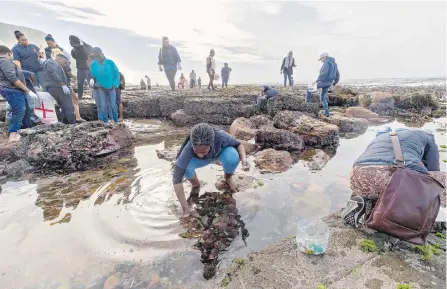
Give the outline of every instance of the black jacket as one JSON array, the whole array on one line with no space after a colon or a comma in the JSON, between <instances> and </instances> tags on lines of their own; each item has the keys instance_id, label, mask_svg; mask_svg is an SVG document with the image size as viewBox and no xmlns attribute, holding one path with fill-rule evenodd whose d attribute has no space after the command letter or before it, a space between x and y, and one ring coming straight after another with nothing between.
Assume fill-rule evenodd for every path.
<instances>
[{"instance_id":1,"label":"black jacket","mask_svg":"<svg viewBox=\"0 0 447 289\"><path fill-rule=\"evenodd\" d=\"M93 47L87 43L83 42L83 45L81 45L74 47L72 43L73 42L79 44L80 40L75 36L70 36L70 43L73 47L72 51L71 52L72 57L76 60L76 68L81 69L89 69L89 67L87 64L88 57L93 51Z\"/></svg>"}]
</instances>

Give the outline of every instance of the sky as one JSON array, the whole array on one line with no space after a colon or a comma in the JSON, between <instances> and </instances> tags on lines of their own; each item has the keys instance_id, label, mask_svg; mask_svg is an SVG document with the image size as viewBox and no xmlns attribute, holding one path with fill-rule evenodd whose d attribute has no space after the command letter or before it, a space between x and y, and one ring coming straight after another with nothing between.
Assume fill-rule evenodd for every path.
<instances>
[{"instance_id":1,"label":"sky","mask_svg":"<svg viewBox=\"0 0 447 289\"><path fill-rule=\"evenodd\" d=\"M70 49L68 35L74 34L90 45L101 47L106 56L115 61L127 80L137 84L144 75L149 75L153 83L168 84L164 74L158 71L157 58L162 36L167 36L178 51L182 60L183 71L187 76L192 69L205 80L205 61L210 49L215 49L218 72L226 61L233 70L230 79L230 83L278 83L282 81L280 70L282 59L289 51L293 51L297 67L294 73L296 82L308 83L316 79L321 64L317 61L320 54L326 52L335 58L341 74L341 81L355 79L419 77L446 77L446 5L445 1L397 2L366 2L362 1L350 2L329 1L324 2L221 0L142 0L112 1L108 0L78 1L71 0L53 2L32 0L26 1L0 1L0 22L29 27L52 34L60 46Z\"/></svg>"}]
</instances>

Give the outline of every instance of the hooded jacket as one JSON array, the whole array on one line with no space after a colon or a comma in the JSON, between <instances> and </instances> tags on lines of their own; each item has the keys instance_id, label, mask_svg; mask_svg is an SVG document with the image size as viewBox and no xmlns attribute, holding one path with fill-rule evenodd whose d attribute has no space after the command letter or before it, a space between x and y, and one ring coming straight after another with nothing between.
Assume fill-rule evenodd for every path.
<instances>
[{"instance_id":1,"label":"hooded jacket","mask_svg":"<svg viewBox=\"0 0 447 289\"><path fill-rule=\"evenodd\" d=\"M334 58L332 57L327 57L322 66L320 70L320 73L317 80L317 83L328 83L328 87L329 86L333 84L337 84L339 81L340 76L337 65Z\"/></svg>"},{"instance_id":2,"label":"hooded jacket","mask_svg":"<svg viewBox=\"0 0 447 289\"><path fill-rule=\"evenodd\" d=\"M13 84L18 80L20 80L24 85L25 83L25 79L24 75L22 71L18 66L14 64L14 62L4 57L0 57L0 88L6 89L10 89L21 90Z\"/></svg>"},{"instance_id":3,"label":"hooded jacket","mask_svg":"<svg viewBox=\"0 0 447 289\"><path fill-rule=\"evenodd\" d=\"M73 35L70 35L69 38L70 44L73 48L71 52L71 56L76 60L76 68L79 69L89 69L89 67L87 64L88 57L93 51L93 47L88 44L84 42L81 46L80 44L81 40L77 37Z\"/></svg>"}]
</instances>

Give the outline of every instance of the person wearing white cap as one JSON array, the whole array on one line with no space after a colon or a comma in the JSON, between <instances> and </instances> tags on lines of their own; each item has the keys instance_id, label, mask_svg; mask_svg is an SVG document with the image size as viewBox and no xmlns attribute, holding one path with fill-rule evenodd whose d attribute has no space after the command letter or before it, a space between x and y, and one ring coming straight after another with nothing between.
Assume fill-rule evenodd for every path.
<instances>
[{"instance_id":1,"label":"person wearing white cap","mask_svg":"<svg viewBox=\"0 0 447 289\"><path fill-rule=\"evenodd\" d=\"M332 85L336 85L339 81L340 76L338 68L334 58L329 56L328 53L322 53L319 59L323 64L320 70L319 76L315 82L313 82L313 85L317 84L317 89L321 89L320 99L322 103L324 111L325 116L330 116L328 107L328 103L326 99L326 94L328 90ZM311 94L311 90L307 88L306 102L310 102Z\"/></svg>"}]
</instances>

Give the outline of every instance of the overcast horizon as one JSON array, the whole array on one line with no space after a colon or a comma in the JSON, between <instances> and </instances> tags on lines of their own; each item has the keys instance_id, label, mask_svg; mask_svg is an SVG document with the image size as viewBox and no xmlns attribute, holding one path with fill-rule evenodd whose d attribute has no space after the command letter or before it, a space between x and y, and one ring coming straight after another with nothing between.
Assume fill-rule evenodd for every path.
<instances>
[{"instance_id":1,"label":"overcast horizon","mask_svg":"<svg viewBox=\"0 0 447 289\"><path fill-rule=\"evenodd\" d=\"M203 1L152 1L123 5L110 5L109 1L100 0L92 2L67 1L59 2L29 1L3 1L0 16L1 22L28 27L52 34L58 44L67 49L71 49L68 42L68 35L74 34L93 46L100 46L108 58L115 61L120 69L130 82L136 83L146 74L151 77L153 83L167 84L164 74L158 71L157 58L162 36L168 36L181 55L185 76L194 68L205 81L205 60L211 47L216 51L216 63L219 72L225 61L233 68L229 84L244 83L282 83L282 77L279 73L282 59L289 50L293 51L298 66L294 74L297 83L306 83L315 79L321 64L317 60L320 53L327 52L336 59L340 70L341 81L384 78L410 78L421 77L446 78L446 2L334 2L261 1Z\"/></svg>"}]
</instances>

